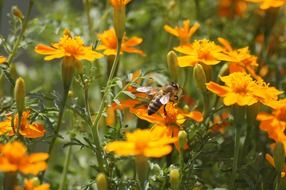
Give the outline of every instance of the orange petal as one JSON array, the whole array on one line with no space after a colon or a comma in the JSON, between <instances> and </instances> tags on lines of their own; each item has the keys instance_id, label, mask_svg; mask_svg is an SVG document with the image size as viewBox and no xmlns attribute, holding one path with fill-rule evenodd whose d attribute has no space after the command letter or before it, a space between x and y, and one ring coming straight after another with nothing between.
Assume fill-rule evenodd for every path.
<instances>
[{"instance_id":1,"label":"orange petal","mask_svg":"<svg viewBox=\"0 0 286 190\"><path fill-rule=\"evenodd\" d=\"M164 30L169 33L173 35L178 37L179 35L176 29L173 28L168 25L164 25Z\"/></svg>"},{"instance_id":2,"label":"orange petal","mask_svg":"<svg viewBox=\"0 0 286 190\"><path fill-rule=\"evenodd\" d=\"M210 82L206 84L207 89L216 94L219 96L224 96L228 93L229 89L227 87L219 85L219 84L212 82Z\"/></svg>"}]
</instances>

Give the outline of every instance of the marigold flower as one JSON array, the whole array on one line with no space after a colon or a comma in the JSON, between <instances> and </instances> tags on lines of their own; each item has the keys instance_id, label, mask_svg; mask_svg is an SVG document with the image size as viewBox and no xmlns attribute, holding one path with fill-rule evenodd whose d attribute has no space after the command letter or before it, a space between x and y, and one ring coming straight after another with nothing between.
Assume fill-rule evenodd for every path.
<instances>
[{"instance_id":1,"label":"marigold flower","mask_svg":"<svg viewBox=\"0 0 286 190\"><path fill-rule=\"evenodd\" d=\"M222 45L225 50L224 51L225 57L223 58L225 62L226 61L229 62L229 71L230 73L237 72L247 72L257 79L260 78L260 77L255 74L255 70L254 70L258 65L257 61L257 57L250 54L248 47L246 47L234 50L231 45L227 40L222 38L218 38L218 40Z\"/></svg>"},{"instance_id":2,"label":"marigold flower","mask_svg":"<svg viewBox=\"0 0 286 190\"><path fill-rule=\"evenodd\" d=\"M286 4L286 1L284 0L247 0L248 2L259 3L260 5L260 9L265 10L272 8L277 8L282 6Z\"/></svg>"},{"instance_id":3,"label":"marigold flower","mask_svg":"<svg viewBox=\"0 0 286 190\"><path fill-rule=\"evenodd\" d=\"M197 40L192 43L191 46L182 46L174 48L177 51L186 55L178 57L178 65L181 67L193 66L198 63L202 63L206 65L215 65L221 62L225 56L223 54L223 48L217 45L213 42L205 39L201 40Z\"/></svg>"},{"instance_id":4,"label":"marigold flower","mask_svg":"<svg viewBox=\"0 0 286 190\"><path fill-rule=\"evenodd\" d=\"M103 50L103 53L106 55L116 55L117 41L116 35L114 30L113 28L108 30L107 30L97 35L101 42L101 44L97 46L97 50ZM123 40L121 44L121 55L123 52L139 54L140 55L144 55L144 53L143 51L136 48L134 47L142 43L142 38L136 37L137 36L129 38L125 35L124 34Z\"/></svg>"},{"instance_id":5,"label":"marigold flower","mask_svg":"<svg viewBox=\"0 0 286 190\"><path fill-rule=\"evenodd\" d=\"M273 87L268 87L264 82L258 81L253 80L248 74L241 72L236 72L226 76L220 78L225 84L227 86L223 86L216 83L212 82L207 83L207 89L219 96L224 98L223 100L224 104L228 106L230 105L237 104L240 106L244 106L248 105L249 106L259 101L265 103L272 100L276 100L278 95L282 93Z\"/></svg>"},{"instance_id":6,"label":"marigold flower","mask_svg":"<svg viewBox=\"0 0 286 190\"><path fill-rule=\"evenodd\" d=\"M44 60L48 61L51 60L66 57L71 57L76 60L85 60L92 61L96 59L100 58L103 56L101 54L92 50L92 46L84 46L84 43L82 39L78 36L73 37L68 30L65 30L63 36L58 43L54 43L49 46L42 44L38 44L35 48L35 52L39 54L45 55L45 56Z\"/></svg>"},{"instance_id":7,"label":"marigold flower","mask_svg":"<svg viewBox=\"0 0 286 190\"><path fill-rule=\"evenodd\" d=\"M19 187L19 186L14 189L16 190L50 190L50 185L46 183L42 184L39 184L39 181L35 181L32 177L32 179L25 179L24 181L23 188Z\"/></svg>"},{"instance_id":8,"label":"marigold flower","mask_svg":"<svg viewBox=\"0 0 286 190\"><path fill-rule=\"evenodd\" d=\"M116 141L108 143L105 147L106 152L113 152L120 156L135 156L154 157L158 158L164 156L168 154L172 151L172 146L169 144L176 142L178 138L169 137L167 127L163 126L157 126L150 129L138 129L131 133L129 132L126 133L126 141Z\"/></svg>"},{"instance_id":9,"label":"marigold flower","mask_svg":"<svg viewBox=\"0 0 286 190\"><path fill-rule=\"evenodd\" d=\"M219 15L222 16L226 17L230 17L230 18L236 15L241 16L242 16L245 11L246 11L247 7L247 3L243 0L219 0L218 9Z\"/></svg>"},{"instance_id":10,"label":"marigold flower","mask_svg":"<svg viewBox=\"0 0 286 190\"><path fill-rule=\"evenodd\" d=\"M20 130L19 128L19 133L23 136L27 138L37 138L41 137L45 134L45 130L43 125L38 123L33 123L32 125L29 121L30 112L28 111L24 111L22 114L21 123ZM18 119L18 113L14 118L14 124L13 122L14 130L11 125L12 123L12 116L8 116L6 120L0 122L0 135L3 135L8 134L6 135L11 136L15 135L15 131L17 131Z\"/></svg>"},{"instance_id":11,"label":"marigold flower","mask_svg":"<svg viewBox=\"0 0 286 190\"><path fill-rule=\"evenodd\" d=\"M181 27L177 26L174 28L168 25L164 25L164 27L165 31L179 38L180 40L180 46L189 45L191 39L193 35L198 29L200 26L200 24L196 22L191 28L190 25L190 21L188 20L184 20L182 25Z\"/></svg>"},{"instance_id":12,"label":"marigold flower","mask_svg":"<svg viewBox=\"0 0 286 190\"><path fill-rule=\"evenodd\" d=\"M5 144L0 144L0 171L3 172L14 172L18 171L24 174L29 174L36 175L40 172L45 170L47 167L47 165L45 161L48 157L48 153L33 153L29 155L27 153L27 149L21 142L15 141L14 142Z\"/></svg>"},{"instance_id":13,"label":"marigold flower","mask_svg":"<svg viewBox=\"0 0 286 190\"><path fill-rule=\"evenodd\" d=\"M6 61L6 57L2 56L0 56L0 64L2 64Z\"/></svg>"},{"instance_id":14,"label":"marigold flower","mask_svg":"<svg viewBox=\"0 0 286 190\"><path fill-rule=\"evenodd\" d=\"M281 142L284 143L284 148L286 144L286 136L284 132L286 128L286 99L282 99L282 100L271 102L267 104L272 108L272 113L270 114L265 112L261 112L258 114L256 119L260 121L260 126L259 126L261 130L266 131L269 137L270 138L277 142Z\"/></svg>"}]
</instances>

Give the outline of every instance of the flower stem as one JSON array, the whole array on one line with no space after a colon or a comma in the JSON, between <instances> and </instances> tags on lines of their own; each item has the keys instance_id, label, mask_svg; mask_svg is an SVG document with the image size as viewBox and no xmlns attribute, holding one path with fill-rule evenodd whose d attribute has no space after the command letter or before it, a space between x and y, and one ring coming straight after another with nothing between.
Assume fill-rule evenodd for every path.
<instances>
[{"instance_id":1,"label":"flower stem","mask_svg":"<svg viewBox=\"0 0 286 190\"><path fill-rule=\"evenodd\" d=\"M9 67L15 57L21 41L22 41L23 37L27 27L29 19L34 2L33 0L30 0L27 12L25 16L21 31L16 40L13 46L13 48L11 52L8 57L7 62L7 63ZM12 87L16 86L15 85L15 82L11 76L10 77L9 72L5 71L3 72L7 80L8 80Z\"/></svg>"},{"instance_id":2,"label":"flower stem","mask_svg":"<svg viewBox=\"0 0 286 190\"><path fill-rule=\"evenodd\" d=\"M66 89L64 91L62 102L62 104L60 108L58 120L57 125L55 131L55 135L54 135L50 144L49 150L48 152L50 156L49 158L51 158L52 151L54 147L55 142L58 136L58 135L61 125L64 112L67 99L68 95L68 91L70 90Z\"/></svg>"},{"instance_id":3,"label":"flower stem","mask_svg":"<svg viewBox=\"0 0 286 190\"><path fill-rule=\"evenodd\" d=\"M98 126L99 128L99 122L104 111L105 106L106 104L106 100L111 87L110 84L113 78L117 67L119 62L120 56L120 52L122 39L118 39L116 55L112 66L104 92L99 108L98 112L92 126L91 130L93 134L93 140L96 146L96 152L99 166L101 171L103 171L103 159L101 149L99 137Z\"/></svg>"},{"instance_id":4,"label":"flower stem","mask_svg":"<svg viewBox=\"0 0 286 190\"><path fill-rule=\"evenodd\" d=\"M17 185L17 173L15 172L8 172L4 174L4 177L3 190L14 190Z\"/></svg>"},{"instance_id":5,"label":"flower stem","mask_svg":"<svg viewBox=\"0 0 286 190\"><path fill-rule=\"evenodd\" d=\"M93 24L90 14L90 9L91 5L90 4L90 0L84 0L85 10L87 20L88 24L88 30L90 38L92 36L93 28Z\"/></svg>"},{"instance_id":6,"label":"flower stem","mask_svg":"<svg viewBox=\"0 0 286 190\"><path fill-rule=\"evenodd\" d=\"M65 159L63 172L61 178L59 189L59 190L63 190L66 183L66 178L67 174L70 161L71 157L72 150L72 146L69 146L68 149L67 154Z\"/></svg>"}]
</instances>

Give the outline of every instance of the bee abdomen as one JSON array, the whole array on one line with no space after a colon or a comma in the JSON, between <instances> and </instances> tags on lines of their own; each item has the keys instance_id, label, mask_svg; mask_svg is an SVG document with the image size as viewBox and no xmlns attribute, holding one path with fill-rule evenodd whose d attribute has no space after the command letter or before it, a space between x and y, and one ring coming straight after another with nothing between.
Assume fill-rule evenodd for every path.
<instances>
[{"instance_id":1,"label":"bee abdomen","mask_svg":"<svg viewBox=\"0 0 286 190\"><path fill-rule=\"evenodd\" d=\"M160 103L160 98L155 98L157 99L152 100L148 106L148 115L151 115L158 111L162 105L161 101Z\"/></svg>"}]
</instances>

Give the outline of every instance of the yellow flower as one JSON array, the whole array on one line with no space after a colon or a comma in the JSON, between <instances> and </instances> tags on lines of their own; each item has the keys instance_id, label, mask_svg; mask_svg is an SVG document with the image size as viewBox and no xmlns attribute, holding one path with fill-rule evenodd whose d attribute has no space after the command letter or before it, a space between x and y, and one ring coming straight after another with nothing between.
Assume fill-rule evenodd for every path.
<instances>
[{"instance_id":1,"label":"yellow flower","mask_svg":"<svg viewBox=\"0 0 286 190\"><path fill-rule=\"evenodd\" d=\"M71 57L76 60L85 60L92 61L98 58L101 58L102 56L101 54L92 50L92 46L84 46L83 40L78 36L72 37L69 31L65 30L63 36L58 43L54 43L49 46L42 44L38 44L35 48L35 52L39 54L45 55L45 56L44 60L48 61L50 60L67 57Z\"/></svg>"},{"instance_id":2,"label":"yellow flower","mask_svg":"<svg viewBox=\"0 0 286 190\"><path fill-rule=\"evenodd\" d=\"M215 65L221 62L225 56L222 54L223 50L224 49L217 45L213 42L205 39L201 40L197 40L192 43L191 46L182 46L174 48L177 51L181 53L186 55L178 57L178 65L181 67L193 66L198 63L202 63L206 65Z\"/></svg>"},{"instance_id":3,"label":"yellow flower","mask_svg":"<svg viewBox=\"0 0 286 190\"><path fill-rule=\"evenodd\" d=\"M32 177L32 179L25 179L24 182L24 186L23 188L19 187L16 187L15 190L50 190L50 185L46 183L44 184L39 184L39 181L35 181Z\"/></svg>"},{"instance_id":4,"label":"yellow flower","mask_svg":"<svg viewBox=\"0 0 286 190\"><path fill-rule=\"evenodd\" d=\"M132 1L130 0L109 0L110 4L115 8L116 8L120 7L125 6L130 2Z\"/></svg>"},{"instance_id":5,"label":"yellow flower","mask_svg":"<svg viewBox=\"0 0 286 190\"><path fill-rule=\"evenodd\" d=\"M177 27L173 28L172 27L168 25L164 25L164 29L169 33L179 38L180 40L180 46L188 45L190 42L191 38L196 31L197 31L200 26L199 23L196 22L191 28L190 26L190 22L189 20L185 20L184 19L183 24L181 27L175 26Z\"/></svg>"},{"instance_id":6,"label":"yellow flower","mask_svg":"<svg viewBox=\"0 0 286 190\"><path fill-rule=\"evenodd\" d=\"M106 152L113 152L120 156L135 156L154 157L158 158L164 156L168 154L172 151L172 146L169 144L176 142L178 138L173 138L168 135L167 127L163 126L157 126L150 129L138 129L131 133L129 132L126 133L126 141L116 141L108 143L105 147Z\"/></svg>"},{"instance_id":7,"label":"yellow flower","mask_svg":"<svg viewBox=\"0 0 286 190\"><path fill-rule=\"evenodd\" d=\"M223 101L226 106L237 104L240 106L244 106L248 105L249 106L259 101L263 103L270 102L268 101L276 100L278 95L282 93L273 87L270 87L262 81L256 81L252 79L250 75L242 72L236 72L226 76L220 78L225 84L227 86L223 86L216 83L212 82L207 83L207 89L221 97L223 97Z\"/></svg>"},{"instance_id":8,"label":"yellow flower","mask_svg":"<svg viewBox=\"0 0 286 190\"><path fill-rule=\"evenodd\" d=\"M45 170L47 167L47 165L45 161L48 157L48 153L35 153L28 155L27 153L27 149L21 142L15 141L15 142L4 144L0 144L0 171L3 172L14 172L19 171L23 173L24 174L31 174L36 175L40 172Z\"/></svg>"},{"instance_id":9,"label":"yellow flower","mask_svg":"<svg viewBox=\"0 0 286 190\"><path fill-rule=\"evenodd\" d=\"M272 8L277 8L282 6L286 4L286 1L284 0L247 0L247 1L255 3L259 3L260 5L260 9L265 10Z\"/></svg>"},{"instance_id":10,"label":"yellow flower","mask_svg":"<svg viewBox=\"0 0 286 190\"><path fill-rule=\"evenodd\" d=\"M103 53L106 55L116 55L117 41L116 35L114 30L113 28L108 30L107 30L97 35L101 42L101 44L97 46L97 50L103 50ZM137 36L129 38L125 35L124 34L123 40L121 44L121 55L123 52L139 54L140 55L144 55L144 53L143 51L136 48L134 47L142 43L142 38L136 37Z\"/></svg>"},{"instance_id":11,"label":"yellow flower","mask_svg":"<svg viewBox=\"0 0 286 190\"><path fill-rule=\"evenodd\" d=\"M6 57L2 56L0 56L0 64L2 64L6 61Z\"/></svg>"},{"instance_id":12,"label":"yellow flower","mask_svg":"<svg viewBox=\"0 0 286 190\"><path fill-rule=\"evenodd\" d=\"M37 138L41 137L45 134L45 130L43 125L38 123L33 123L32 125L29 121L30 112L28 111L26 111L22 113L21 124L19 131L19 133L23 136L27 138ZM16 134L13 132L17 131L18 120L18 116L17 114L14 118L14 124L13 122L14 128L14 130L11 125L12 123L12 116L8 116L6 120L0 122L0 135L4 135L6 134L10 136L12 136Z\"/></svg>"}]
</instances>

